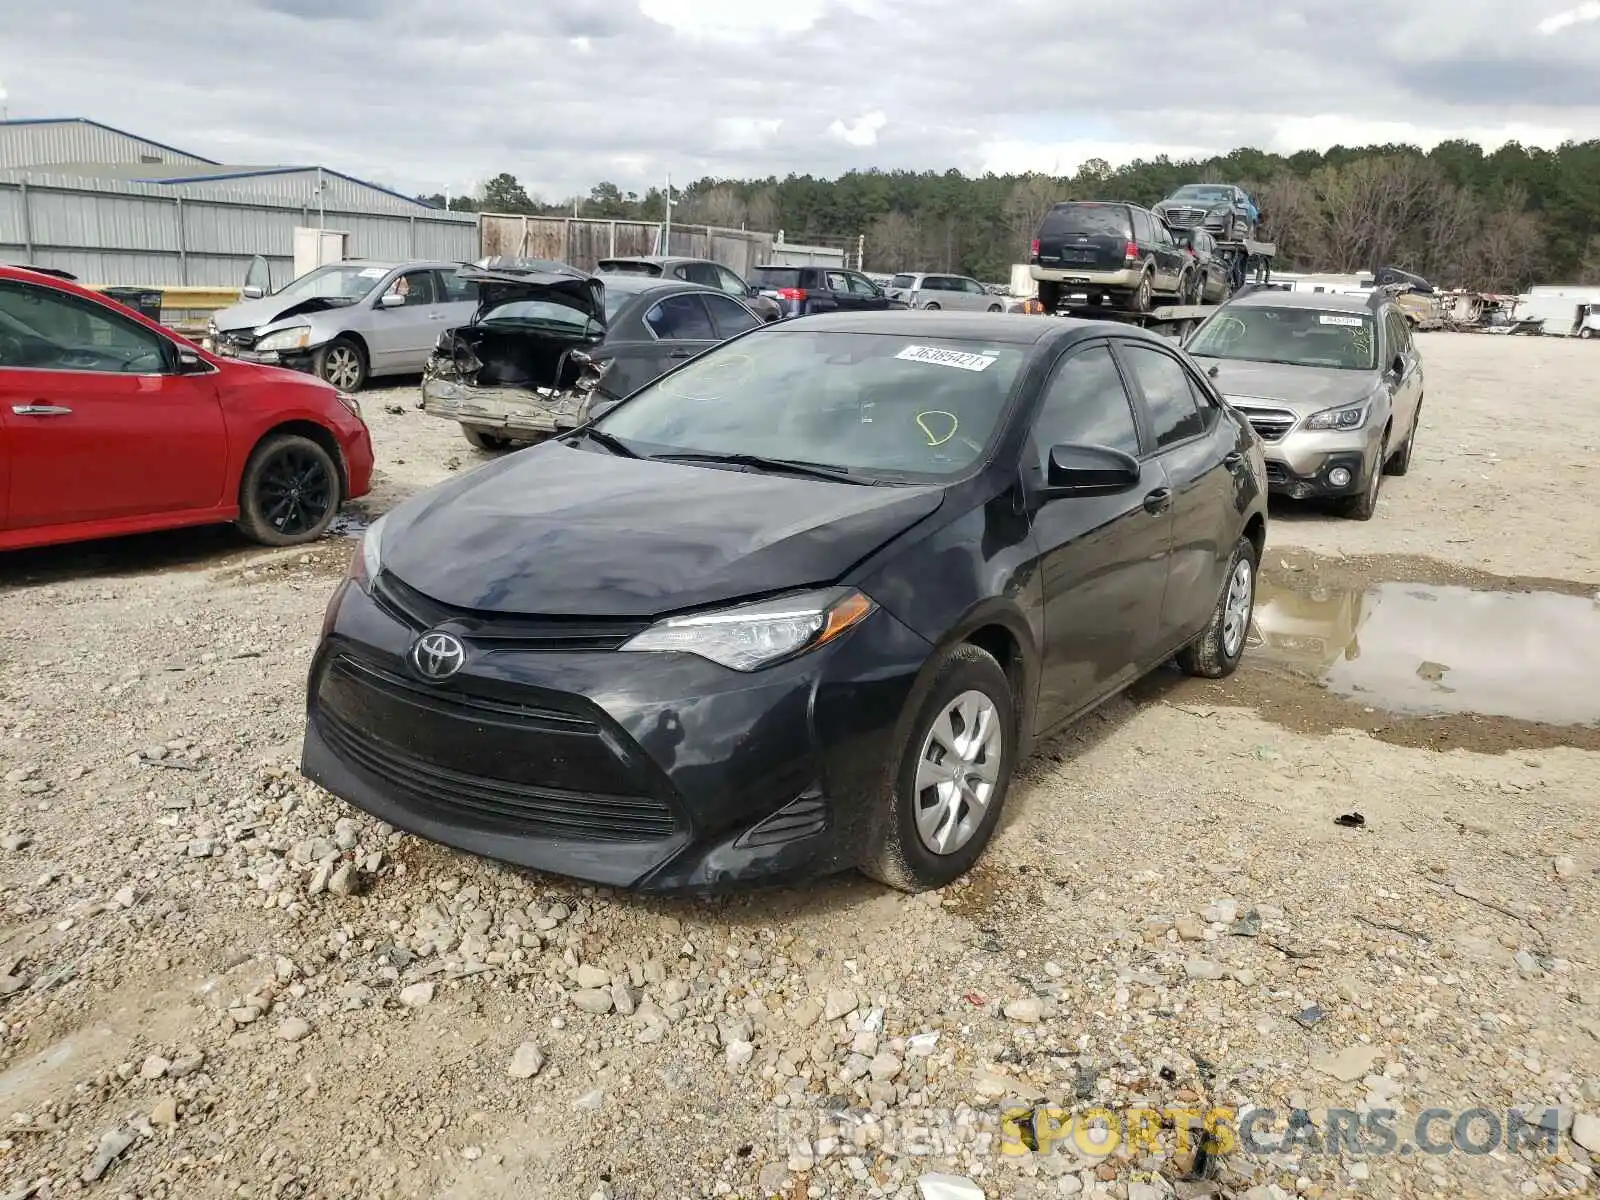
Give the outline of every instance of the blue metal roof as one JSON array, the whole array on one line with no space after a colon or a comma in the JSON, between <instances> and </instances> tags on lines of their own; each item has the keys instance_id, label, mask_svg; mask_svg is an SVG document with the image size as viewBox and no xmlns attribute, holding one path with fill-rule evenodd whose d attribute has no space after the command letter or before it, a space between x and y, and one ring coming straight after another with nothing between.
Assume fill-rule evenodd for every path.
<instances>
[{"instance_id":1,"label":"blue metal roof","mask_svg":"<svg viewBox=\"0 0 1600 1200\"><path fill-rule=\"evenodd\" d=\"M44 125L51 124L80 124L92 126L103 130L157 147L164 150L215 165L222 165L214 160L177 147L90 119L80 118L19 118L0 121L0 126Z\"/></svg>"}]
</instances>

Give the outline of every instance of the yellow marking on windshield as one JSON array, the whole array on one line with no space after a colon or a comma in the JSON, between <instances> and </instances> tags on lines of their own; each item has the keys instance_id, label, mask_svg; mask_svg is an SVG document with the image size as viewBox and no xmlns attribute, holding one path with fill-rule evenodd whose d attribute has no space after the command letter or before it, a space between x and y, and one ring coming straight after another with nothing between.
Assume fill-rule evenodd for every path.
<instances>
[{"instance_id":1,"label":"yellow marking on windshield","mask_svg":"<svg viewBox=\"0 0 1600 1200\"><path fill-rule=\"evenodd\" d=\"M929 447L941 446L949 441L955 436L959 426L958 418L952 413L942 410L926 410L917 414L915 418L916 423L929 440ZM942 416L950 421L950 430L941 437L936 434L934 430L929 428L925 418Z\"/></svg>"}]
</instances>

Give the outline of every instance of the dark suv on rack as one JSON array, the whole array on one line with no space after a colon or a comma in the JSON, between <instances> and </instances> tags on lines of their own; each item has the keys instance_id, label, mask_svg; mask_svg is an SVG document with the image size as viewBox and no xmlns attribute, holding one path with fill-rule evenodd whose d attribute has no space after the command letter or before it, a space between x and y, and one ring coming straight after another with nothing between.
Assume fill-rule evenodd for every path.
<instances>
[{"instance_id":1,"label":"dark suv on rack","mask_svg":"<svg viewBox=\"0 0 1600 1200\"><path fill-rule=\"evenodd\" d=\"M1148 210L1130 203L1059 202L1046 214L1030 247L1030 276L1037 282L1039 299L1047 313L1055 311L1064 300L1081 295L1080 306L1105 304L1135 312L1149 312L1157 295L1176 298L1184 295L1194 268L1191 256L1177 243L1165 222Z\"/></svg>"}]
</instances>

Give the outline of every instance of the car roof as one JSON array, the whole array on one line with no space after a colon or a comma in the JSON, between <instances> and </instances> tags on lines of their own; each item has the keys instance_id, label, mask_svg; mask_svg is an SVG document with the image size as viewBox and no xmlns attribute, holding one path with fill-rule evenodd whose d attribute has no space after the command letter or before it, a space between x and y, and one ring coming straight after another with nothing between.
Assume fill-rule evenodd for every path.
<instances>
[{"instance_id":1,"label":"car roof","mask_svg":"<svg viewBox=\"0 0 1600 1200\"><path fill-rule=\"evenodd\" d=\"M654 276L626 274L595 276L607 290L639 294L652 291L672 292L695 291L727 295L719 289L689 281L667 280Z\"/></svg>"},{"instance_id":2,"label":"car roof","mask_svg":"<svg viewBox=\"0 0 1600 1200\"><path fill-rule=\"evenodd\" d=\"M1021 345L1056 344L1109 333L1170 346L1169 340L1134 326L1089 319L1040 317L1035 315L973 312L892 310L880 312L833 313L793 318L768 328L775 332L798 330L829 332L886 334L896 336L1011 343Z\"/></svg>"},{"instance_id":3,"label":"car roof","mask_svg":"<svg viewBox=\"0 0 1600 1200\"><path fill-rule=\"evenodd\" d=\"M1264 290L1236 297L1228 302L1228 306L1287 308L1347 312L1368 312L1371 307L1371 293L1349 293Z\"/></svg>"}]
</instances>

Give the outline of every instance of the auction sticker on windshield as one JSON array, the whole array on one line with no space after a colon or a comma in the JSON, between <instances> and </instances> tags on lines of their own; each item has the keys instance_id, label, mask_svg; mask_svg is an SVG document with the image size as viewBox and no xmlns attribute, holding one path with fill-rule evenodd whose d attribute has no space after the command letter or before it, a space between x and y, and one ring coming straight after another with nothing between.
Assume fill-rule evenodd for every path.
<instances>
[{"instance_id":1,"label":"auction sticker on windshield","mask_svg":"<svg viewBox=\"0 0 1600 1200\"><path fill-rule=\"evenodd\" d=\"M909 345L895 355L897 359L947 366L972 371L983 371L997 361L997 355L972 353L922 345Z\"/></svg>"},{"instance_id":2,"label":"auction sticker on windshield","mask_svg":"<svg viewBox=\"0 0 1600 1200\"><path fill-rule=\"evenodd\" d=\"M1319 318L1321 324L1361 328L1365 323L1364 318L1359 317L1333 314L1321 314Z\"/></svg>"},{"instance_id":3,"label":"auction sticker on windshield","mask_svg":"<svg viewBox=\"0 0 1600 1200\"><path fill-rule=\"evenodd\" d=\"M364 278L380 278L387 272L387 268L367 268L359 271L359 277Z\"/></svg>"}]
</instances>

